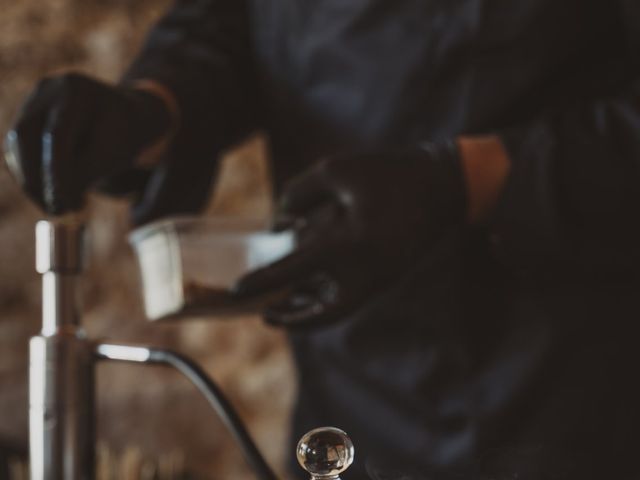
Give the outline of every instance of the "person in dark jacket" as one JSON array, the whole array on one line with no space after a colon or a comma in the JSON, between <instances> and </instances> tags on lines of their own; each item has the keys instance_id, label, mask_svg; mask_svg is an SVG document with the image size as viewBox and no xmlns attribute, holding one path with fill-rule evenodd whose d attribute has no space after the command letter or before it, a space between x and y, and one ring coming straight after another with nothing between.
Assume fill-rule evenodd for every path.
<instances>
[{"instance_id":1,"label":"person in dark jacket","mask_svg":"<svg viewBox=\"0 0 640 480\"><path fill-rule=\"evenodd\" d=\"M312 0L178 0L152 31L145 46L118 86L110 86L74 73L44 80L27 102L5 144L6 160L31 197L53 215L78 208L88 187L134 195L133 221L140 224L163 215L197 210L206 200L219 153L260 128L268 134L278 203L276 228L296 227L300 245L292 255L239 281L236 295L251 295L285 284L293 290L288 299L267 309L265 319L288 328L298 369L299 396L293 420L293 440L312 427L334 424L350 433L358 450L357 462L344 478L373 478L566 479L640 479L635 453L640 429L637 349L640 276L640 4L634 0ZM144 152L157 145L164 153L150 164Z\"/></svg>"}]
</instances>

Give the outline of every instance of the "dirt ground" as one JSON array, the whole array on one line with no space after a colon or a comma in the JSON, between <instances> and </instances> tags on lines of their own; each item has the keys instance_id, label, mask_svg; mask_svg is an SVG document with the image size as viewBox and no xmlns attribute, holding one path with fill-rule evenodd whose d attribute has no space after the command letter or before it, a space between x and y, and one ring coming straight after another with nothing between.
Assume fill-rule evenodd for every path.
<instances>
[{"instance_id":1,"label":"dirt ground","mask_svg":"<svg viewBox=\"0 0 640 480\"><path fill-rule=\"evenodd\" d=\"M172 325L149 325L142 314L137 273L125 238L128 228L126 203L92 197L89 208L91 248L91 264L84 281L85 325L90 335L115 341L151 344L178 349L197 359L228 393L270 462L282 472L287 439L287 415L294 393L293 372L283 333L266 327L258 318L222 319L203 318ZM166 8L167 0L0 0L0 133L3 137L24 97L40 77L67 69L79 70L106 80L116 80L136 51L150 23ZM222 425L190 385L175 374L154 368L103 364L98 368L99 430L101 449L112 457L127 457L130 467L133 460L178 458L196 478L251 478L237 450ZM27 445L27 341L40 327L40 280L34 270L33 225L42 216L21 194L1 162L0 171L0 442ZM207 214L268 215L270 203L267 166L258 140L225 158L225 168ZM119 473L115 478L135 478Z\"/></svg>"}]
</instances>

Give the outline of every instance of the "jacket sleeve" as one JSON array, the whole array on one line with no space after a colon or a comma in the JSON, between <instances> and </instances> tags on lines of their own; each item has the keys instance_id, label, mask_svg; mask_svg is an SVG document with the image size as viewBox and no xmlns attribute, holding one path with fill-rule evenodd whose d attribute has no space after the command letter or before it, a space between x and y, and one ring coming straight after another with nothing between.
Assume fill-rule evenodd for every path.
<instances>
[{"instance_id":1,"label":"jacket sleeve","mask_svg":"<svg viewBox=\"0 0 640 480\"><path fill-rule=\"evenodd\" d=\"M176 0L170 9L151 31L142 50L124 76L123 83L139 80L153 80L165 86L175 95L180 112L180 122L178 130L163 162L145 179L144 188L138 190L138 198L133 210L134 223L141 223L163 215L199 210L207 199L217 164L217 158L222 150L238 142L257 128L259 106L254 81L249 19L246 3L242 0Z\"/></svg>"},{"instance_id":2,"label":"jacket sleeve","mask_svg":"<svg viewBox=\"0 0 640 480\"><path fill-rule=\"evenodd\" d=\"M601 280L607 272L615 278L637 272L640 267L640 73L640 4L635 0L618 1L622 20L627 24L628 58L625 62L627 82L610 95L577 103L555 111L548 111L525 124L500 132L512 163L511 172L491 222L496 249L508 265L526 272L568 270L588 276L592 274Z\"/></svg>"}]
</instances>

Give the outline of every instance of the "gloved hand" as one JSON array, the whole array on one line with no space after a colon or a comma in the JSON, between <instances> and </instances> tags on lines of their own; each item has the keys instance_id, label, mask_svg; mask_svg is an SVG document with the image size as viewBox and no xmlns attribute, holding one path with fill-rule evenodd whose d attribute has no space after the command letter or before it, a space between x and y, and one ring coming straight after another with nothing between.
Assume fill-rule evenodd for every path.
<instances>
[{"instance_id":1,"label":"gloved hand","mask_svg":"<svg viewBox=\"0 0 640 480\"><path fill-rule=\"evenodd\" d=\"M151 93L122 86L111 86L79 74L67 74L42 80L25 103L14 126L5 139L5 158L11 170L26 193L48 213L56 215L81 208L86 190L98 181L123 171L132 166L136 156L170 129L172 116L162 100Z\"/></svg>"},{"instance_id":2,"label":"gloved hand","mask_svg":"<svg viewBox=\"0 0 640 480\"><path fill-rule=\"evenodd\" d=\"M295 252L271 265L255 271L240 279L234 291L241 297L256 295L287 286L292 292L285 301L271 306L263 313L267 322L286 326L307 326L329 323L349 314L363 304L368 297L385 288L410 270L420 257L429 253L431 247L448 229L464 224L466 214L466 187L460 167L456 145L451 141L398 151L340 156L323 161L306 173L295 179L286 187L276 214L276 229L294 225L299 241Z\"/></svg>"}]
</instances>

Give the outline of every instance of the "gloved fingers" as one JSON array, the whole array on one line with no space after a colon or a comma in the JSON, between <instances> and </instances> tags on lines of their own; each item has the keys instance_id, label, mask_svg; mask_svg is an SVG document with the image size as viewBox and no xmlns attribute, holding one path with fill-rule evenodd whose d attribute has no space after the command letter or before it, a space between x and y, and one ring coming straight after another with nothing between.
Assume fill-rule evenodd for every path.
<instances>
[{"instance_id":1,"label":"gloved fingers","mask_svg":"<svg viewBox=\"0 0 640 480\"><path fill-rule=\"evenodd\" d=\"M339 319L337 308L339 297L338 293L339 289L338 284L332 277L326 274L318 274L295 287L290 295L282 301L269 306L263 313L264 320L271 325L292 329L303 328L310 328L322 325L327 325Z\"/></svg>"},{"instance_id":2,"label":"gloved fingers","mask_svg":"<svg viewBox=\"0 0 640 480\"><path fill-rule=\"evenodd\" d=\"M93 127L86 137L87 151L93 160L92 165L96 178L101 178L131 169L139 155L144 149L155 145L169 129L170 123L170 118L162 101L145 92L112 91L106 90L102 93L104 100L93 114ZM104 146L108 146L108 157L105 157L105 151ZM102 85L93 88L102 89Z\"/></svg>"},{"instance_id":3,"label":"gloved fingers","mask_svg":"<svg viewBox=\"0 0 640 480\"><path fill-rule=\"evenodd\" d=\"M139 193L132 206L131 213L131 219L134 225L140 225L168 215L198 212L206 203L215 177L216 163L211 161L208 157L194 157L188 169L184 167L181 162L171 161L161 163L153 169L140 187Z\"/></svg>"},{"instance_id":4,"label":"gloved fingers","mask_svg":"<svg viewBox=\"0 0 640 480\"><path fill-rule=\"evenodd\" d=\"M42 183L44 202L47 211L52 214L61 214L71 210L81 210L85 192L91 179L87 178L86 170L91 159L75 158L83 153L79 149L86 120L86 105L76 105L76 101L71 99L56 106L50 111L44 127L42 138Z\"/></svg>"},{"instance_id":5,"label":"gloved fingers","mask_svg":"<svg viewBox=\"0 0 640 480\"><path fill-rule=\"evenodd\" d=\"M39 83L37 87L24 103L14 126L5 137L4 146L4 154L7 165L15 179L32 200L41 207L45 208L42 189L42 135L48 112L57 99L55 84L48 78Z\"/></svg>"},{"instance_id":6,"label":"gloved fingers","mask_svg":"<svg viewBox=\"0 0 640 480\"><path fill-rule=\"evenodd\" d=\"M263 313L263 317L266 322L272 326L283 327L294 329L303 327L308 328L318 324L312 321L325 311L325 306L314 297L296 292L295 292L284 301L269 307Z\"/></svg>"},{"instance_id":7,"label":"gloved fingers","mask_svg":"<svg viewBox=\"0 0 640 480\"><path fill-rule=\"evenodd\" d=\"M322 204L328 202L332 197L332 187L328 185L323 176L317 169L314 169L295 178L287 184L279 200L276 210L276 225L279 218L293 218L305 216L310 211Z\"/></svg>"},{"instance_id":8,"label":"gloved fingers","mask_svg":"<svg viewBox=\"0 0 640 480\"><path fill-rule=\"evenodd\" d=\"M366 272L362 265L350 264L349 266L343 265L315 274L304 281L295 285L290 295L282 301L269 306L263 313L266 322L272 325L285 327L291 329L301 329L314 328L331 325L347 317L364 304L364 300L374 291L375 284L366 276Z\"/></svg>"},{"instance_id":9,"label":"gloved fingers","mask_svg":"<svg viewBox=\"0 0 640 480\"><path fill-rule=\"evenodd\" d=\"M302 246L313 242L320 241L324 242L327 246L331 245L333 250L337 251L344 247L347 240L344 235L346 228L342 223L340 206L334 203L323 203L307 213L305 216L295 217L291 228L295 231L297 244Z\"/></svg>"},{"instance_id":10,"label":"gloved fingers","mask_svg":"<svg viewBox=\"0 0 640 480\"><path fill-rule=\"evenodd\" d=\"M299 247L292 253L268 266L257 269L240 278L232 289L235 295L243 298L257 295L293 285L310 275L326 256L329 246L324 241L318 240Z\"/></svg>"},{"instance_id":11,"label":"gloved fingers","mask_svg":"<svg viewBox=\"0 0 640 480\"><path fill-rule=\"evenodd\" d=\"M42 186L40 162L35 163L30 160L34 158L41 158L41 147L40 134L42 130L38 129L38 133L33 132L28 135L23 128L19 134L15 129L8 132L4 141L4 155L5 161L11 173L21 187L40 207L44 207L41 184Z\"/></svg>"},{"instance_id":12,"label":"gloved fingers","mask_svg":"<svg viewBox=\"0 0 640 480\"><path fill-rule=\"evenodd\" d=\"M169 171L171 165L161 164L156 167L149 175L144 185L133 202L131 208L131 220L133 224L138 226L145 224L172 213L171 206L176 204L179 199L184 197L186 190L182 185L176 183L175 179Z\"/></svg>"},{"instance_id":13,"label":"gloved fingers","mask_svg":"<svg viewBox=\"0 0 640 480\"><path fill-rule=\"evenodd\" d=\"M136 168L129 169L115 173L99 180L96 186L99 191L105 194L116 197L124 196L143 191L150 178L152 171Z\"/></svg>"},{"instance_id":14,"label":"gloved fingers","mask_svg":"<svg viewBox=\"0 0 640 480\"><path fill-rule=\"evenodd\" d=\"M251 296L272 290L290 286L310 277L317 268L329 264L341 255L342 251L346 249L343 228L338 217L339 213L334 204L325 204L311 212L305 217L298 217L295 225L296 245L294 252L278 261L249 273L239 280L235 287L236 294L240 296Z\"/></svg>"},{"instance_id":15,"label":"gloved fingers","mask_svg":"<svg viewBox=\"0 0 640 480\"><path fill-rule=\"evenodd\" d=\"M28 124L39 118L43 118L51 107L59 100L60 94L60 87L55 78L45 77L38 83L34 89L25 100L18 115L17 124Z\"/></svg>"}]
</instances>

